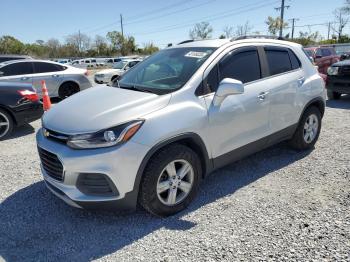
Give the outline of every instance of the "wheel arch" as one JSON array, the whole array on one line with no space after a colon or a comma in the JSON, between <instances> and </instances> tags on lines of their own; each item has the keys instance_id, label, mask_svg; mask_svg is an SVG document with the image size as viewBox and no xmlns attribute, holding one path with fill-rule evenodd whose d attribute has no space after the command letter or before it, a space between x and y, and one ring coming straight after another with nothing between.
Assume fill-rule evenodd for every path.
<instances>
[{"instance_id":1,"label":"wheel arch","mask_svg":"<svg viewBox=\"0 0 350 262\"><path fill-rule=\"evenodd\" d=\"M134 184L133 191L136 191L138 196L139 188L143 173L148 163L152 156L153 156L162 149L173 144L181 144L186 146L192 149L197 154L200 159L203 173L202 172L202 177L205 177L213 168L212 162L209 156L205 145L202 139L198 134L192 133L186 133L170 138L160 142L150 149L146 155L143 159L139 167Z\"/></svg>"},{"instance_id":2,"label":"wheel arch","mask_svg":"<svg viewBox=\"0 0 350 262\"><path fill-rule=\"evenodd\" d=\"M321 113L321 117L325 116L324 115L325 109L325 104L324 99L320 97L316 97L308 102L304 107L302 112L299 118L299 122L307 109L313 106L314 106L319 109L320 113Z\"/></svg>"}]
</instances>

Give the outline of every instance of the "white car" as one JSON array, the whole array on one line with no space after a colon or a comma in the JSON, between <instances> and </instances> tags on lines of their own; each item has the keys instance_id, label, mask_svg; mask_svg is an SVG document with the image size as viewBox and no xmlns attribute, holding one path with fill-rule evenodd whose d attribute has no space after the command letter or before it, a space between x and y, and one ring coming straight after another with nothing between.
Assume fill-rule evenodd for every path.
<instances>
[{"instance_id":1,"label":"white car","mask_svg":"<svg viewBox=\"0 0 350 262\"><path fill-rule=\"evenodd\" d=\"M215 170L274 144L287 140L297 150L311 150L319 137L325 106L326 91L324 82L313 65L303 51L301 45L285 41L252 38L241 40L220 39L189 42L161 50L127 72L114 87L98 86L74 96L56 105L45 114L42 121L43 127L37 133L37 142L43 177L48 188L57 196L67 203L78 208L135 209L138 205L157 216L169 216L185 209L195 197L202 179ZM220 175L215 190L220 190ZM297 159L290 150L291 159Z\"/></svg>"},{"instance_id":2,"label":"white car","mask_svg":"<svg viewBox=\"0 0 350 262\"><path fill-rule=\"evenodd\" d=\"M20 60L16 60L0 63L0 82L19 82L32 84L39 94L41 93L41 80L45 80L49 95L52 97L59 97L63 99L92 86L88 78L87 77L88 73L86 69L80 69L66 64L64 65L59 63L43 60L24 59Z\"/></svg>"},{"instance_id":3,"label":"white car","mask_svg":"<svg viewBox=\"0 0 350 262\"><path fill-rule=\"evenodd\" d=\"M95 74L94 80L97 84L110 83L112 82L123 74L128 70L140 62L142 61L138 59L126 59L113 64L113 65L112 69L107 69L100 71L99 72Z\"/></svg>"}]
</instances>

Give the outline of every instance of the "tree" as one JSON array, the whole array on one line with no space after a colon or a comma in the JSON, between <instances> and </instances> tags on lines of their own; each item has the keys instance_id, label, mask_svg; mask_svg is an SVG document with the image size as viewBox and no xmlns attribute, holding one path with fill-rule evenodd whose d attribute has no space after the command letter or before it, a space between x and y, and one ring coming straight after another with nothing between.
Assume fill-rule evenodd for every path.
<instances>
[{"instance_id":1,"label":"tree","mask_svg":"<svg viewBox=\"0 0 350 262\"><path fill-rule=\"evenodd\" d=\"M234 28L231 26L225 26L223 29L224 34L223 35L224 37L222 38L232 38L234 35Z\"/></svg>"},{"instance_id":2,"label":"tree","mask_svg":"<svg viewBox=\"0 0 350 262\"><path fill-rule=\"evenodd\" d=\"M0 37L0 53L7 54L25 54L25 46L22 42L15 38L11 36L7 35Z\"/></svg>"},{"instance_id":3,"label":"tree","mask_svg":"<svg viewBox=\"0 0 350 262\"><path fill-rule=\"evenodd\" d=\"M195 24L194 28L190 30L189 35L191 39L207 39L211 38L211 34L213 31L213 29L208 22L203 22Z\"/></svg>"},{"instance_id":4,"label":"tree","mask_svg":"<svg viewBox=\"0 0 350 262\"><path fill-rule=\"evenodd\" d=\"M131 53L135 52L136 48L135 38L131 36L124 37L120 32L116 31L112 31L107 33L107 38L111 43L112 49L114 52L118 52L123 55L127 55Z\"/></svg>"},{"instance_id":5,"label":"tree","mask_svg":"<svg viewBox=\"0 0 350 262\"><path fill-rule=\"evenodd\" d=\"M142 50L141 48L140 52L145 55L149 55L158 51L159 51L159 48L155 46L152 42L151 42L144 44Z\"/></svg>"},{"instance_id":6,"label":"tree","mask_svg":"<svg viewBox=\"0 0 350 262\"><path fill-rule=\"evenodd\" d=\"M281 24L282 24L282 28L284 28L288 27L288 23L287 22L283 22L283 25L282 22L282 21L280 17L274 18L270 16L269 16L266 22L265 20L265 22L268 26L268 30L272 35L276 35L279 30L280 30Z\"/></svg>"},{"instance_id":7,"label":"tree","mask_svg":"<svg viewBox=\"0 0 350 262\"><path fill-rule=\"evenodd\" d=\"M340 8L336 9L333 13L335 17L336 23L334 23L338 25L337 27L333 26L332 25L332 29L338 34L338 39L341 39L343 30L346 25L347 25L349 21L349 17L346 15L348 14L347 7L343 8Z\"/></svg>"},{"instance_id":8,"label":"tree","mask_svg":"<svg viewBox=\"0 0 350 262\"><path fill-rule=\"evenodd\" d=\"M79 32L67 36L66 41L67 45L69 45L75 49L77 54L80 56L82 55L82 52L88 50L90 47L91 40L90 37L85 34Z\"/></svg>"},{"instance_id":9,"label":"tree","mask_svg":"<svg viewBox=\"0 0 350 262\"><path fill-rule=\"evenodd\" d=\"M235 32L237 36L247 36L245 35L249 34L253 27L249 25L249 24L248 20L244 25L238 25L236 28L236 32Z\"/></svg>"},{"instance_id":10,"label":"tree","mask_svg":"<svg viewBox=\"0 0 350 262\"><path fill-rule=\"evenodd\" d=\"M48 56L52 58L56 58L60 56L59 51L60 53L60 43L58 39L52 38L46 42L46 45L48 49Z\"/></svg>"},{"instance_id":11,"label":"tree","mask_svg":"<svg viewBox=\"0 0 350 262\"><path fill-rule=\"evenodd\" d=\"M317 31L313 33L303 32L299 32L299 37L292 40L294 42L296 42L304 46L313 45L317 43L321 40L321 37L318 31Z\"/></svg>"},{"instance_id":12,"label":"tree","mask_svg":"<svg viewBox=\"0 0 350 262\"><path fill-rule=\"evenodd\" d=\"M108 52L108 46L105 38L99 35L96 35L94 40L94 44L96 51L98 55L107 54Z\"/></svg>"}]
</instances>

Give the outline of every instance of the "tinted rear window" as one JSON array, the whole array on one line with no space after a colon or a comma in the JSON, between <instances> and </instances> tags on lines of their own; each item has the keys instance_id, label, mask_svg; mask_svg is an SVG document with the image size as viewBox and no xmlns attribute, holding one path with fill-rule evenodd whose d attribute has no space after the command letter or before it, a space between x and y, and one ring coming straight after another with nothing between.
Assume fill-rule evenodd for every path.
<instances>
[{"instance_id":1,"label":"tinted rear window","mask_svg":"<svg viewBox=\"0 0 350 262\"><path fill-rule=\"evenodd\" d=\"M291 63L287 49L266 49L266 54L269 67L270 71L270 75L274 75L279 74L290 71L292 70L292 66Z\"/></svg>"},{"instance_id":2,"label":"tinted rear window","mask_svg":"<svg viewBox=\"0 0 350 262\"><path fill-rule=\"evenodd\" d=\"M44 73L53 72L62 71L66 69L66 67L59 65L49 63L41 62L34 62L34 66L36 74L37 73Z\"/></svg>"}]
</instances>

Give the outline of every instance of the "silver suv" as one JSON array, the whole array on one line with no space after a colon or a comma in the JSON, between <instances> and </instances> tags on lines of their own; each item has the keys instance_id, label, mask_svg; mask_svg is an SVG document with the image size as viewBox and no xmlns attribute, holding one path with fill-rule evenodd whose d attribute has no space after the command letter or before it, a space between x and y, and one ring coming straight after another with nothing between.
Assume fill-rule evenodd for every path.
<instances>
[{"instance_id":1,"label":"silver suv","mask_svg":"<svg viewBox=\"0 0 350 262\"><path fill-rule=\"evenodd\" d=\"M194 198L201 180L214 170L232 162L284 140L289 140L293 147L300 150L312 148L317 140L321 129L321 121L325 107L325 90L323 81L300 45L284 41L254 38L242 40L209 40L188 42L162 50L137 65L123 75L115 87L100 86L84 91L61 102L43 116L43 128L37 132L37 142L43 176L47 186L54 194L72 206L83 208L113 208L128 209L135 208L138 203L151 213L161 216L168 216L185 209Z\"/></svg>"}]
</instances>

